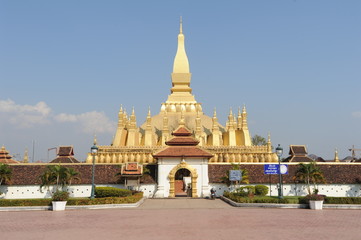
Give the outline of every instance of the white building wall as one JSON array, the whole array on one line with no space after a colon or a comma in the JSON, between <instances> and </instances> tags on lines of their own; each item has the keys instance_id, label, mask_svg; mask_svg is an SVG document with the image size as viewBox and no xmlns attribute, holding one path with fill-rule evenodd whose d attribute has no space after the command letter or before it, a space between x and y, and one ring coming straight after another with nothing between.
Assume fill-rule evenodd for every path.
<instances>
[{"instance_id":1,"label":"white building wall","mask_svg":"<svg viewBox=\"0 0 361 240\"><path fill-rule=\"evenodd\" d=\"M159 158L158 161L158 188L155 194L155 198L164 198L169 197L170 184L168 176L171 170L179 164L181 163L182 159L180 158ZM186 163L196 170L198 175L197 182L197 195L200 197L204 197L209 196L209 190L208 167L208 159L190 158L186 158Z\"/></svg>"}]
</instances>

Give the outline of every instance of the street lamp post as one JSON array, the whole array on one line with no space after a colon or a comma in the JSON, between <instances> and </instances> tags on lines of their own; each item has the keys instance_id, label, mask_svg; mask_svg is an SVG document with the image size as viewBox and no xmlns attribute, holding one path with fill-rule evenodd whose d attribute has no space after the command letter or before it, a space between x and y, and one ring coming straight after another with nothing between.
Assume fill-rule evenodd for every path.
<instances>
[{"instance_id":1,"label":"street lamp post","mask_svg":"<svg viewBox=\"0 0 361 240\"><path fill-rule=\"evenodd\" d=\"M278 173L279 175L279 179L278 194L278 198L283 198L282 180L281 167L281 157L283 153L283 149L280 145L279 143L276 149L276 153L278 157L279 169Z\"/></svg>"},{"instance_id":2,"label":"street lamp post","mask_svg":"<svg viewBox=\"0 0 361 240\"><path fill-rule=\"evenodd\" d=\"M95 195L95 158L97 154L98 150L98 148L96 144L96 141L94 141L94 145L91 147L92 163L92 183L91 194L90 198L93 199L94 199Z\"/></svg>"}]
</instances>

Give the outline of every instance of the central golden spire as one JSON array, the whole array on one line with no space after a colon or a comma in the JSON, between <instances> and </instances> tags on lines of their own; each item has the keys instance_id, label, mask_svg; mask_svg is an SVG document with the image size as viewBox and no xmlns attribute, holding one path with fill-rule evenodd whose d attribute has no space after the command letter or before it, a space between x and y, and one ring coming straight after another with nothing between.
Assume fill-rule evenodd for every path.
<instances>
[{"instance_id":1,"label":"central golden spire","mask_svg":"<svg viewBox=\"0 0 361 240\"><path fill-rule=\"evenodd\" d=\"M176 55L174 61L173 69L173 73L190 73L189 66L189 64L185 49L184 38L183 32L182 29L182 17L180 20L180 32L178 35L178 47Z\"/></svg>"},{"instance_id":2,"label":"central golden spire","mask_svg":"<svg viewBox=\"0 0 361 240\"><path fill-rule=\"evenodd\" d=\"M178 38L178 42L177 51L174 59L173 70L171 75L172 83L171 93L168 97L167 101L164 103L162 105L161 111L174 112L181 112L183 109L186 113L189 112L195 113L198 111L202 113L202 109L200 104L196 102L195 97L191 94L192 90L190 86L191 79L191 75L190 70L188 59L185 48L185 38L183 32L183 25L182 18L180 18L180 24Z\"/></svg>"}]
</instances>

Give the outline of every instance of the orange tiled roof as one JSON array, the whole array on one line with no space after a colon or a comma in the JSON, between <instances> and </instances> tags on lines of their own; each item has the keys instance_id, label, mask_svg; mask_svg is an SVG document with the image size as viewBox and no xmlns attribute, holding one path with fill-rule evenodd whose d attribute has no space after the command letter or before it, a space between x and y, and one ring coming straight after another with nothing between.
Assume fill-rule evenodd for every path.
<instances>
[{"instance_id":1,"label":"orange tiled roof","mask_svg":"<svg viewBox=\"0 0 361 240\"><path fill-rule=\"evenodd\" d=\"M214 156L210 153L197 147L193 146L171 146L164 149L153 155L155 158L164 157L201 157L210 158Z\"/></svg>"},{"instance_id":2,"label":"orange tiled roof","mask_svg":"<svg viewBox=\"0 0 361 240\"><path fill-rule=\"evenodd\" d=\"M143 173L142 169L143 171L142 165L141 165L137 163L128 163L124 165L122 165L121 174L123 176L141 176Z\"/></svg>"},{"instance_id":3,"label":"orange tiled roof","mask_svg":"<svg viewBox=\"0 0 361 240\"><path fill-rule=\"evenodd\" d=\"M184 127L180 127L171 134L175 136L166 143L167 147L152 156L156 158L163 157L199 157L210 158L214 156L212 154L198 147L199 141L192 137L192 133Z\"/></svg>"},{"instance_id":4,"label":"orange tiled roof","mask_svg":"<svg viewBox=\"0 0 361 240\"><path fill-rule=\"evenodd\" d=\"M199 144L199 141L191 137L175 137L166 142L166 145L170 146L173 145L182 145L195 146Z\"/></svg>"},{"instance_id":5,"label":"orange tiled roof","mask_svg":"<svg viewBox=\"0 0 361 240\"><path fill-rule=\"evenodd\" d=\"M172 135L177 136L191 136L192 134L187 128L183 127L180 127L178 128L174 131L173 131Z\"/></svg>"}]
</instances>

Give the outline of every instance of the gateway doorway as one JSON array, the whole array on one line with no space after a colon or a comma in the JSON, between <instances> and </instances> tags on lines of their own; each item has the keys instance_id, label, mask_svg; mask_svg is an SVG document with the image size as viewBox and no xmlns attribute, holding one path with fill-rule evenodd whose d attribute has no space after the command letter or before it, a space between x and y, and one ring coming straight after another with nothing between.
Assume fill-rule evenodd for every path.
<instances>
[{"instance_id":1,"label":"gateway doorway","mask_svg":"<svg viewBox=\"0 0 361 240\"><path fill-rule=\"evenodd\" d=\"M192 196L191 183L191 173L188 169L182 168L177 171L175 175L175 197L190 197Z\"/></svg>"}]
</instances>

